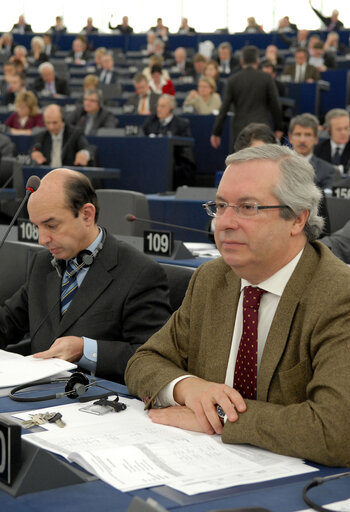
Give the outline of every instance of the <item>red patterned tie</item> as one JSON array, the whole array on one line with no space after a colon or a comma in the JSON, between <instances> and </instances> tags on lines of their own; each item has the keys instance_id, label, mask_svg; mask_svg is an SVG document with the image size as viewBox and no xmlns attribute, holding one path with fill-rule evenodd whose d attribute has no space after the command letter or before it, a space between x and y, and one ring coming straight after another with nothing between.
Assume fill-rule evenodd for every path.
<instances>
[{"instance_id":1,"label":"red patterned tie","mask_svg":"<svg viewBox=\"0 0 350 512\"><path fill-rule=\"evenodd\" d=\"M243 307L243 329L237 356L234 375L234 388L245 398L252 399L256 399L257 367L258 337L258 311L260 304L261 295L266 291L256 287L248 286L244 288Z\"/></svg>"}]
</instances>

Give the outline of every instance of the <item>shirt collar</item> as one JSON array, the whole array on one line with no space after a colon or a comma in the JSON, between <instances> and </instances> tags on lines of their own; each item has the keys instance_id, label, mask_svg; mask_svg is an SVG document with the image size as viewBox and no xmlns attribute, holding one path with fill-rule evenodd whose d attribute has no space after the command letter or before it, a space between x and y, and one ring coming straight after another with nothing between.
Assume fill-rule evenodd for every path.
<instances>
[{"instance_id":1,"label":"shirt collar","mask_svg":"<svg viewBox=\"0 0 350 512\"><path fill-rule=\"evenodd\" d=\"M339 148L342 152L344 149L346 144L345 143L343 144L337 144L332 140L330 140L331 146L331 153L333 154L336 150L336 148Z\"/></svg>"},{"instance_id":2,"label":"shirt collar","mask_svg":"<svg viewBox=\"0 0 350 512\"><path fill-rule=\"evenodd\" d=\"M244 287L249 286L256 286L276 295L282 296L283 291L296 267L298 263L303 252L304 247L292 260L274 274L267 279L257 285L253 285L246 280L241 278L241 292Z\"/></svg>"}]
</instances>

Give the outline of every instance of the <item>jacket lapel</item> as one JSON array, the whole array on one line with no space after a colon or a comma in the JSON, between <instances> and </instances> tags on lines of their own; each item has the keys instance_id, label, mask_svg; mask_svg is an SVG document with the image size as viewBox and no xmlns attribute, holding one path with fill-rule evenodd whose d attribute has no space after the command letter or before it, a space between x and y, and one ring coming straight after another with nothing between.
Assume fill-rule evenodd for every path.
<instances>
[{"instance_id":1,"label":"jacket lapel","mask_svg":"<svg viewBox=\"0 0 350 512\"><path fill-rule=\"evenodd\" d=\"M272 378L281 359L288 341L293 320L297 308L302 295L312 278L318 263L318 258L315 251L310 244L307 244L296 268L287 284L281 298L267 338L258 375L258 400L267 401L269 388Z\"/></svg>"}]
</instances>

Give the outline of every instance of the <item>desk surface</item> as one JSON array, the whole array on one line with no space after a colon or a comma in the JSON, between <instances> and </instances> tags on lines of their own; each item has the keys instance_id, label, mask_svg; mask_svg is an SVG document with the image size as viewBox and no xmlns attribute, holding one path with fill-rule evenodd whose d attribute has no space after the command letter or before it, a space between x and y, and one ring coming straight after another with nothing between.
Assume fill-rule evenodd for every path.
<instances>
[{"instance_id":1,"label":"desk surface","mask_svg":"<svg viewBox=\"0 0 350 512\"><path fill-rule=\"evenodd\" d=\"M98 480L81 484L26 495L14 498L1 491L0 495L2 510L9 512L52 512L62 512L62 510L90 512L126 511L133 497L138 496L145 500L150 496L168 510L183 512L203 512L221 508L246 507L258 506L267 508L274 512L290 512L307 508L302 500L301 493L305 484L317 474L312 474L273 481L257 484L230 488L225 490L202 494L191 497L172 490L164 486L127 493L123 493ZM327 503L349 498L349 482L347 478L329 483L316 490L312 496L317 496L318 503ZM14 402L4 396L0 401L0 412L12 412L20 410L27 410L35 408L36 404ZM339 468L323 468L316 476L323 476L342 472ZM99 381L107 387L122 392L127 392L125 387L117 384L105 381ZM52 406L58 402L53 401L40 402L39 407ZM60 404L72 402L67 398L59 401ZM96 388L91 388L88 393L96 394ZM48 394L46 389L42 394Z\"/></svg>"}]
</instances>

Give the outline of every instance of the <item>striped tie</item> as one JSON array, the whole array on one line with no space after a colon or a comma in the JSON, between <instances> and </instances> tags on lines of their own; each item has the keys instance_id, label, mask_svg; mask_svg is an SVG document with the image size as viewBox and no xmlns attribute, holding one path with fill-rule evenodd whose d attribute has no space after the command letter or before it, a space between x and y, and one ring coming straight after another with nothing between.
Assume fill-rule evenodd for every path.
<instances>
[{"instance_id":1,"label":"striped tie","mask_svg":"<svg viewBox=\"0 0 350 512\"><path fill-rule=\"evenodd\" d=\"M70 305L71 301L73 300L74 296L78 289L77 276L77 272L72 272L79 266L72 260L70 260L67 266L65 273L63 277L61 288L61 314L64 315Z\"/></svg>"}]
</instances>

